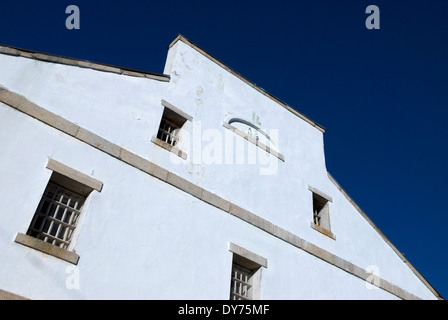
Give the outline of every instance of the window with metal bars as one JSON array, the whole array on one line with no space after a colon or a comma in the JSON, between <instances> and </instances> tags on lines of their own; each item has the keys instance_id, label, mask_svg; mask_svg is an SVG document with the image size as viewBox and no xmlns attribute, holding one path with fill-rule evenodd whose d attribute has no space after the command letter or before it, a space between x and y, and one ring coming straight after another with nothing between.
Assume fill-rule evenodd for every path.
<instances>
[{"instance_id":1,"label":"window with metal bars","mask_svg":"<svg viewBox=\"0 0 448 320\"><path fill-rule=\"evenodd\" d=\"M313 193L313 221L315 225L319 226L328 230L330 230L329 206L329 200L328 200L321 196L316 193Z\"/></svg>"},{"instance_id":2,"label":"window with metal bars","mask_svg":"<svg viewBox=\"0 0 448 320\"><path fill-rule=\"evenodd\" d=\"M50 180L46 188L28 229L27 235L31 236L64 249L69 247L72 237L74 231L86 198Z\"/></svg>"},{"instance_id":3,"label":"window with metal bars","mask_svg":"<svg viewBox=\"0 0 448 320\"><path fill-rule=\"evenodd\" d=\"M187 119L170 109L165 107L159 127L157 135L157 138L166 143L174 147L178 145L179 139L179 134L180 130L187 120Z\"/></svg>"},{"instance_id":4,"label":"window with metal bars","mask_svg":"<svg viewBox=\"0 0 448 320\"><path fill-rule=\"evenodd\" d=\"M232 253L232 266L230 278L230 300L256 300L261 299L261 277L262 269L267 267L267 259L238 245L233 243L229 243L229 249Z\"/></svg>"},{"instance_id":5,"label":"window with metal bars","mask_svg":"<svg viewBox=\"0 0 448 320\"><path fill-rule=\"evenodd\" d=\"M313 211L313 218L314 224L319 225L320 225L320 221L321 217L319 215L319 210L316 208L314 208Z\"/></svg>"},{"instance_id":6,"label":"window with metal bars","mask_svg":"<svg viewBox=\"0 0 448 320\"><path fill-rule=\"evenodd\" d=\"M230 300L252 300L252 279L253 271L242 267L235 263L233 263L232 268L231 287L230 296Z\"/></svg>"},{"instance_id":7,"label":"window with metal bars","mask_svg":"<svg viewBox=\"0 0 448 320\"><path fill-rule=\"evenodd\" d=\"M171 145L172 146L176 146L180 137L178 135L180 128L165 118L162 118L161 121L158 132L157 138Z\"/></svg>"}]
</instances>

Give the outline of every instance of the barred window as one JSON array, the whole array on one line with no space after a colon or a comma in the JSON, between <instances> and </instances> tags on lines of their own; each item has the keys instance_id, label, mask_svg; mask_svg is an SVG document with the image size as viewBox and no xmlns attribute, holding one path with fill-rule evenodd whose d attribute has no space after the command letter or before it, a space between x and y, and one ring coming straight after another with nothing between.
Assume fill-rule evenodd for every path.
<instances>
[{"instance_id":1,"label":"barred window","mask_svg":"<svg viewBox=\"0 0 448 320\"><path fill-rule=\"evenodd\" d=\"M315 225L325 228L325 229L330 230L329 204L329 200L325 198L316 193L313 193L313 221Z\"/></svg>"},{"instance_id":2,"label":"barred window","mask_svg":"<svg viewBox=\"0 0 448 320\"><path fill-rule=\"evenodd\" d=\"M181 129L187 120L187 119L170 109L165 107L161 121L158 129L157 138L166 143L174 147L178 147L180 129Z\"/></svg>"},{"instance_id":3,"label":"barred window","mask_svg":"<svg viewBox=\"0 0 448 320\"><path fill-rule=\"evenodd\" d=\"M180 128L179 126L170 121L166 118L162 118L161 121L158 132L157 138L158 138L164 142L169 144L172 146L176 146L178 142L179 138L179 135L178 135Z\"/></svg>"},{"instance_id":4,"label":"barred window","mask_svg":"<svg viewBox=\"0 0 448 320\"><path fill-rule=\"evenodd\" d=\"M233 243L229 243L229 249L232 253L232 267L230 281L230 300L256 300L261 299L261 273L262 269L267 267L267 260L263 257Z\"/></svg>"},{"instance_id":5,"label":"barred window","mask_svg":"<svg viewBox=\"0 0 448 320\"><path fill-rule=\"evenodd\" d=\"M168 102L162 99L163 112L156 135L151 136L151 141L158 146L166 150L175 154L185 160L187 159L188 143L184 143L189 140L188 131L190 126L189 122L193 121L192 117Z\"/></svg>"},{"instance_id":6,"label":"barred window","mask_svg":"<svg viewBox=\"0 0 448 320\"><path fill-rule=\"evenodd\" d=\"M237 264L233 263L232 269L231 286L230 300L252 300L252 279L253 271L242 267Z\"/></svg>"},{"instance_id":7,"label":"barred window","mask_svg":"<svg viewBox=\"0 0 448 320\"><path fill-rule=\"evenodd\" d=\"M68 248L74 230L86 198L82 196L50 181L47 186L26 234L64 249Z\"/></svg>"},{"instance_id":8,"label":"barred window","mask_svg":"<svg viewBox=\"0 0 448 320\"><path fill-rule=\"evenodd\" d=\"M49 159L46 168L52 171L50 178L46 186L32 218L27 230L26 234L18 232L14 241L20 244L48 254L74 264L78 264L79 256L74 250L76 234L79 233L80 224L85 207L88 199L93 190L101 192L104 183L53 159Z\"/></svg>"},{"instance_id":9,"label":"barred window","mask_svg":"<svg viewBox=\"0 0 448 320\"><path fill-rule=\"evenodd\" d=\"M310 186L308 188L312 193L312 205L313 219L310 225L312 228L335 240L335 236L331 230L330 217L330 202L332 202L332 198L326 194Z\"/></svg>"}]
</instances>

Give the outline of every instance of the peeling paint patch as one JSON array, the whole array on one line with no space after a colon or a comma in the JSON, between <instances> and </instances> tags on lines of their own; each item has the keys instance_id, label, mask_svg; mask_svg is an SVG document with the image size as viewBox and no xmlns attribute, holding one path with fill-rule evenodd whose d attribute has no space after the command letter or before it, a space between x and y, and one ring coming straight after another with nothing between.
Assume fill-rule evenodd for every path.
<instances>
[{"instance_id":1,"label":"peeling paint patch","mask_svg":"<svg viewBox=\"0 0 448 320\"><path fill-rule=\"evenodd\" d=\"M194 177L195 181L195 182L198 186L202 185L204 173L205 166L200 164L196 164L190 163L187 166L187 170L189 174L190 174Z\"/></svg>"},{"instance_id":2,"label":"peeling paint patch","mask_svg":"<svg viewBox=\"0 0 448 320\"><path fill-rule=\"evenodd\" d=\"M261 126L261 122L259 117L253 110L252 115L252 122L259 126Z\"/></svg>"},{"instance_id":3,"label":"peeling paint patch","mask_svg":"<svg viewBox=\"0 0 448 320\"><path fill-rule=\"evenodd\" d=\"M195 101L196 105L199 105L203 103L202 98L201 100L201 96L203 93L203 87L199 85L199 86L196 87L196 96Z\"/></svg>"}]
</instances>

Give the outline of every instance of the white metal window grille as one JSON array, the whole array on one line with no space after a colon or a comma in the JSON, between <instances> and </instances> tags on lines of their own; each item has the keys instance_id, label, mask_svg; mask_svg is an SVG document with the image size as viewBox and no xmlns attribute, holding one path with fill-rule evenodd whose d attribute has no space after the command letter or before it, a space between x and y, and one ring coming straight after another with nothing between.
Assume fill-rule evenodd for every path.
<instances>
[{"instance_id":1,"label":"white metal window grille","mask_svg":"<svg viewBox=\"0 0 448 320\"><path fill-rule=\"evenodd\" d=\"M177 143L179 139L178 135L180 127L165 118L162 118L161 121L157 136L157 138L173 146L175 146Z\"/></svg>"},{"instance_id":2,"label":"white metal window grille","mask_svg":"<svg viewBox=\"0 0 448 320\"><path fill-rule=\"evenodd\" d=\"M50 181L47 186L28 230L27 234L64 249L67 249L70 243L72 235L85 200L85 198L54 183Z\"/></svg>"},{"instance_id":3,"label":"white metal window grille","mask_svg":"<svg viewBox=\"0 0 448 320\"><path fill-rule=\"evenodd\" d=\"M314 224L321 226L320 225L320 220L321 218L317 209L314 209L313 216Z\"/></svg>"},{"instance_id":4,"label":"white metal window grille","mask_svg":"<svg viewBox=\"0 0 448 320\"><path fill-rule=\"evenodd\" d=\"M251 300L252 286L252 278L253 272L238 265L234 263L232 267L231 287L230 300Z\"/></svg>"}]
</instances>

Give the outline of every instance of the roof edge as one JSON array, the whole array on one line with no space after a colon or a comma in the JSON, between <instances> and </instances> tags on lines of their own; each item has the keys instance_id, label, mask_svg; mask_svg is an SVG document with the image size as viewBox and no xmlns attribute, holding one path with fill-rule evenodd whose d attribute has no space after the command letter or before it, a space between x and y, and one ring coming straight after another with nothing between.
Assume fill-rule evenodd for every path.
<instances>
[{"instance_id":1,"label":"roof edge","mask_svg":"<svg viewBox=\"0 0 448 320\"><path fill-rule=\"evenodd\" d=\"M130 76L139 77L143 77L155 80L168 82L170 79L169 75L145 71L129 68L116 66L104 63L92 62L91 61L52 54L26 49L0 44L0 54L3 54L33 59L51 63L55 63L92 69L99 71L110 72Z\"/></svg>"},{"instance_id":2,"label":"roof edge","mask_svg":"<svg viewBox=\"0 0 448 320\"><path fill-rule=\"evenodd\" d=\"M286 103L265 90L254 83L215 57L192 42L181 34L179 34L170 44L168 48L169 49L173 46L179 41L181 41L194 49L212 61L238 78L264 95L268 97L292 113L297 116L311 125L315 127L323 133L325 132L325 128L316 122L312 120L303 114L299 112Z\"/></svg>"},{"instance_id":3,"label":"roof edge","mask_svg":"<svg viewBox=\"0 0 448 320\"><path fill-rule=\"evenodd\" d=\"M341 192L346 198L355 208L361 215L377 232L399 257L423 283L439 300L445 300L441 295L426 279L411 263L393 244L386 236L374 223L360 207L356 203L341 186L329 172L326 172L330 180Z\"/></svg>"}]
</instances>

